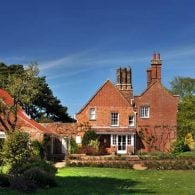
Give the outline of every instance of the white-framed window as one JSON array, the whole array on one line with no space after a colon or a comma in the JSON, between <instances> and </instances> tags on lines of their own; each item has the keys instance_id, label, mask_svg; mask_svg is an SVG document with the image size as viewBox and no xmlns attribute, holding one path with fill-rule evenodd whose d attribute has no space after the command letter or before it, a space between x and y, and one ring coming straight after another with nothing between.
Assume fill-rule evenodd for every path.
<instances>
[{"instance_id":1,"label":"white-framed window","mask_svg":"<svg viewBox=\"0 0 195 195\"><path fill-rule=\"evenodd\" d=\"M130 115L129 118L129 126L131 127L135 126L135 119L134 115Z\"/></svg>"},{"instance_id":2,"label":"white-framed window","mask_svg":"<svg viewBox=\"0 0 195 195\"><path fill-rule=\"evenodd\" d=\"M112 135L112 144L114 147L117 143L117 136L116 135Z\"/></svg>"},{"instance_id":3,"label":"white-framed window","mask_svg":"<svg viewBox=\"0 0 195 195\"><path fill-rule=\"evenodd\" d=\"M150 116L150 107L148 106L141 106L140 109L140 117L143 118L149 118Z\"/></svg>"},{"instance_id":4,"label":"white-framed window","mask_svg":"<svg viewBox=\"0 0 195 195\"><path fill-rule=\"evenodd\" d=\"M117 112L111 112L111 126L119 126L119 113Z\"/></svg>"},{"instance_id":5,"label":"white-framed window","mask_svg":"<svg viewBox=\"0 0 195 195\"><path fill-rule=\"evenodd\" d=\"M133 144L131 142L132 137L131 139L131 135L128 135L127 138L127 144L129 145Z\"/></svg>"},{"instance_id":6,"label":"white-framed window","mask_svg":"<svg viewBox=\"0 0 195 195\"><path fill-rule=\"evenodd\" d=\"M90 108L89 111L89 119L92 120L96 120L96 112L95 108Z\"/></svg>"}]
</instances>

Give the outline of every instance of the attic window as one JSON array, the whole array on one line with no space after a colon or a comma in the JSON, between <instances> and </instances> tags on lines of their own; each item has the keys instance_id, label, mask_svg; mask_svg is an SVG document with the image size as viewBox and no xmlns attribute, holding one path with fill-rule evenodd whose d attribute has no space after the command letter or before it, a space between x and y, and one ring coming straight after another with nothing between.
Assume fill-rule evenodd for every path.
<instances>
[{"instance_id":1,"label":"attic window","mask_svg":"<svg viewBox=\"0 0 195 195\"><path fill-rule=\"evenodd\" d=\"M96 120L96 112L95 108L90 108L89 111L89 119L92 120Z\"/></svg>"}]
</instances>

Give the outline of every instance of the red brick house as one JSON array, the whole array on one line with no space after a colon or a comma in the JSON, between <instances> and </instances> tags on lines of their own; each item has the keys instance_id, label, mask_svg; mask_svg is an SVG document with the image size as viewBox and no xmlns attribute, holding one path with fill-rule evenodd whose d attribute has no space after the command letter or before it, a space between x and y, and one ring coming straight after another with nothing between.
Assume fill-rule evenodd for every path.
<instances>
[{"instance_id":1,"label":"red brick house","mask_svg":"<svg viewBox=\"0 0 195 195\"><path fill-rule=\"evenodd\" d=\"M179 98L170 94L163 86L161 82L161 70L162 62L160 58L160 54L154 54L151 62L151 66L147 71L147 89L139 96L133 96L132 77L130 68L121 68L117 69L117 84L115 85L109 80L105 82L95 94L87 103L76 115L77 123L79 124L88 122L93 130L99 135L100 143L100 147L109 153L116 152L114 153L123 154L140 152L157 151L169 151L171 143L176 137L176 118L178 102Z\"/></svg>"}]
</instances>

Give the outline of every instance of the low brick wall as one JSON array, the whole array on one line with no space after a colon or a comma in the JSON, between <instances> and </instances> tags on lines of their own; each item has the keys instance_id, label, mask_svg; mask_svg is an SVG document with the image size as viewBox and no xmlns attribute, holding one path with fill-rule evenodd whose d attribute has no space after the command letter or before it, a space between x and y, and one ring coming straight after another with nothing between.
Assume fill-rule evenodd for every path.
<instances>
[{"instance_id":1,"label":"low brick wall","mask_svg":"<svg viewBox=\"0 0 195 195\"><path fill-rule=\"evenodd\" d=\"M66 160L66 164L69 166L84 166L105 167L109 167L128 168L132 168L136 167L133 165L139 165L148 169L167 170L173 169L178 170L195 170L195 160L190 158L188 159L182 158L164 159L158 160L160 159L140 159L139 156L134 155L120 156L115 155L99 156L90 156L84 155L78 154L80 155L74 154L76 155L70 155Z\"/></svg>"}]
</instances>

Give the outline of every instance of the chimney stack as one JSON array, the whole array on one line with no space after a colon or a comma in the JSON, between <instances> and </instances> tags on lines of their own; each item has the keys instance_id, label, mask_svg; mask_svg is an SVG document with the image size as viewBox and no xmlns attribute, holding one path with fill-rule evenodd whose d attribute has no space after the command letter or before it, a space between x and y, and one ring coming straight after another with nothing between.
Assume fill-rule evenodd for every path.
<instances>
[{"instance_id":1,"label":"chimney stack","mask_svg":"<svg viewBox=\"0 0 195 195\"><path fill-rule=\"evenodd\" d=\"M162 60L160 58L160 53L157 53L157 55L154 51L153 56L151 62L151 69L150 67L147 71L147 85L148 87L152 84L157 81L160 82L161 82L161 72Z\"/></svg>"},{"instance_id":2,"label":"chimney stack","mask_svg":"<svg viewBox=\"0 0 195 195\"><path fill-rule=\"evenodd\" d=\"M116 86L127 100L130 101L133 97L132 80L132 76L131 69L130 67L124 68L118 68L117 71L117 82Z\"/></svg>"}]
</instances>

